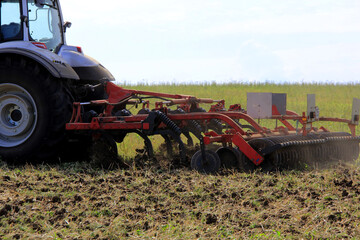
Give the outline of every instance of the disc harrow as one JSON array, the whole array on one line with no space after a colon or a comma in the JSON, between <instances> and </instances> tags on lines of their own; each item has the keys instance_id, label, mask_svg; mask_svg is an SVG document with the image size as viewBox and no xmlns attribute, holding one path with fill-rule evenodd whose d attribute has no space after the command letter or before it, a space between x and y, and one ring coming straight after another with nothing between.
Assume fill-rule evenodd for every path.
<instances>
[{"instance_id":1,"label":"disc harrow","mask_svg":"<svg viewBox=\"0 0 360 240\"><path fill-rule=\"evenodd\" d=\"M259 167L266 171L271 171L292 168L303 168L309 165L323 165L331 161L350 161L358 158L360 137L356 136L356 127L359 122L360 99L354 99L352 116L350 120L337 118L320 117L318 108L315 104L315 96L308 94L308 112L301 115L286 109L286 97L282 94L256 93L249 93L247 110L243 109L240 104L235 104L226 109L224 100L216 100L185 95L159 93L124 89L108 81L102 85L109 98L87 102L74 102L72 120L66 126L67 130L82 133L86 132L96 138L104 134L120 144L129 133L136 133L144 140L145 152L150 159L154 157L154 148L149 136L160 135L164 140L168 156L174 156L174 144L178 147L179 164L187 164L191 158L190 166L199 172L210 173L217 172L221 167L228 168L237 168L247 172ZM324 127L314 127L314 122L329 122L327 121L343 123L349 125L349 132L331 132ZM258 124L262 118L274 120L277 124L273 130ZM198 150L193 156L189 156L189 148L194 148L194 137L199 144ZM127 109L140 107L138 114L134 115ZM202 108L200 104L212 104L208 112ZM210 150L208 146L218 144L217 152ZM295 121L294 127L289 121ZM156 98L155 102L149 101Z\"/></svg>"},{"instance_id":2,"label":"disc harrow","mask_svg":"<svg viewBox=\"0 0 360 240\"><path fill-rule=\"evenodd\" d=\"M346 161L350 161L356 159L359 154L359 137L353 137L349 134L340 132L332 133L327 133L317 134L311 133L306 136L298 135L280 136L257 139L249 144L264 155L266 160L266 169L271 170L291 168L302 168L314 164L321 165L341 160Z\"/></svg>"}]
</instances>

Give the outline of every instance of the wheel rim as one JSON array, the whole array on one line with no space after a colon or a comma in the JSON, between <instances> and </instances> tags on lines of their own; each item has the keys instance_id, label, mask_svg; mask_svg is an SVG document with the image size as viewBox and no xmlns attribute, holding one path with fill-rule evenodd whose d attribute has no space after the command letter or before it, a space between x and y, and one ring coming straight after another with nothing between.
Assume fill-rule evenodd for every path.
<instances>
[{"instance_id":1,"label":"wheel rim","mask_svg":"<svg viewBox=\"0 0 360 240\"><path fill-rule=\"evenodd\" d=\"M37 110L35 102L31 95L25 89L18 85L14 84L0 84L0 147L14 147L19 145L23 143L31 136L35 129L37 122Z\"/></svg>"},{"instance_id":2,"label":"wheel rim","mask_svg":"<svg viewBox=\"0 0 360 240\"><path fill-rule=\"evenodd\" d=\"M221 161L217 154L215 152L208 150L205 151L205 154L206 162L203 162L201 149L199 151L194 154L191 160L191 167L199 172L207 174L215 173L219 170Z\"/></svg>"},{"instance_id":3,"label":"wheel rim","mask_svg":"<svg viewBox=\"0 0 360 240\"><path fill-rule=\"evenodd\" d=\"M236 168L238 166L240 155L238 151L231 147L220 147L216 152L218 155L221 161L221 164L223 168L228 169Z\"/></svg>"}]
</instances>

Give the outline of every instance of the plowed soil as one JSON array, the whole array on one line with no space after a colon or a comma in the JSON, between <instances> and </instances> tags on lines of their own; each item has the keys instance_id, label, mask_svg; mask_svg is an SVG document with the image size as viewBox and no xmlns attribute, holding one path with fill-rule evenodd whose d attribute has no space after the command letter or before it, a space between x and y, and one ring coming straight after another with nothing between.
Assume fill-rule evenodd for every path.
<instances>
[{"instance_id":1,"label":"plowed soil","mask_svg":"<svg viewBox=\"0 0 360 240\"><path fill-rule=\"evenodd\" d=\"M109 171L94 167L84 163L66 163L55 165L31 165L11 167L4 164L0 167L0 239L116 239L127 238L150 239L325 239L356 238L360 236L360 168L352 165L339 165L334 168L323 170L293 171L269 174L260 172L249 173L233 172L225 172L215 175L203 175L185 168L170 170L155 168L122 170L118 169Z\"/></svg>"}]
</instances>

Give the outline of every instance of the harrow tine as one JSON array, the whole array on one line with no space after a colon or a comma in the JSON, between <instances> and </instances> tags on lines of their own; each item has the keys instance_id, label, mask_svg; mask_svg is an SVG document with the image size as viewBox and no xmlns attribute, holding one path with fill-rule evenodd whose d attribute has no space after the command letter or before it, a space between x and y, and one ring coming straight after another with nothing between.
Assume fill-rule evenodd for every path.
<instances>
[{"instance_id":1,"label":"harrow tine","mask_svg":"<svg viewBox=\"0 0 360 240\"><path fill-rule=\"evenodd\" d=\"M194 144L192 137L190 135L190 131L189 133L188 129L184 128L182 130L183 134L187 139L187 146L192 147Z\"/></svg>"},{"instance_id":2,"label":"harrow tine","mask_svg":"<svg viewBox=\"0 0 360 240\"><path fill-rule=\"evenodd\" d=\"M154 155L153 146L150 139L149 140L148 136L141 131L137 130L136 130L133 132L137 134L142 138L143 138L146 151L149 158L152 159L154 158Z\"/></svg>"},{"instance_id":3,"label":"harrow tine","mask_svg":"<svg viewBox=\"0 0 360 240\"><path fill-rule=\"evenodd\" d=\"M172 142L169 136L165 134L160 135L164 138L166 146L168 156L170 157L173 156L173 149Z\"/></svg>"},{"instance_id":4,"label":"harrow tine","mask_svg":"<svg viewBox=\"0 0 360 240\"><path fill-rule=\"evenodd\" d=\"M171 131L168 132L168 133L173 139L174 140L178 143L179 154L180 156L180 160L179 164L184 164L186 161L187 148L186 147L180 136L180 135L177 134Z\"/></svg>"}]
</instances>

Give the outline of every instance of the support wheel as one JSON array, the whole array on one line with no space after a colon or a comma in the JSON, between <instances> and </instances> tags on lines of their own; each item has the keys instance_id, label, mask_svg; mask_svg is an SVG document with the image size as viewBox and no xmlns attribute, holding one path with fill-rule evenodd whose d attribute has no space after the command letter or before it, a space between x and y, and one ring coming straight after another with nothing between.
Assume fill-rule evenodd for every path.
<instances>
[{"instance_id":1,"label":"support wheel","mask_svg":"<svg viewBox=\"0 0 360 240\"><path fill-rule=\"evenodd\" d=\"M216 152L221 160L221 166L226 169L233 169L237 168L239 164L240 152L237 150L231 147L222 147L218 149L217 150Z\"/></svg>"},{"instance_id":2,"label":"support wheel","mask_svg":"<svg viewBox=\"0 0 360 240\"><path fill-rule=\"evenodd\" d=\"M205 151L205 158L203 158L201 150L198 150L193 156L191 160L191 168L201 173L204 173L208 174L215 173L219 170L221 165L221 161L219 157L215 152L208 150Z\"/></svg>"},{"instance_id":3,"label":"support wheel","mask_svg":"<svg viewBox=\"0 0 360 240\"><path fill-rule=\"evenodd\" d=\"M43 69L36 63L21 57L0 56L0 156L2 160L10 161L15 163L27 160L34 160L41 161L55 157L59 150L58 146L65 135L65 125L71 116L71 105L70 96L60 80L52 78L47 71Z\"/></svg>"}]
</instances>

